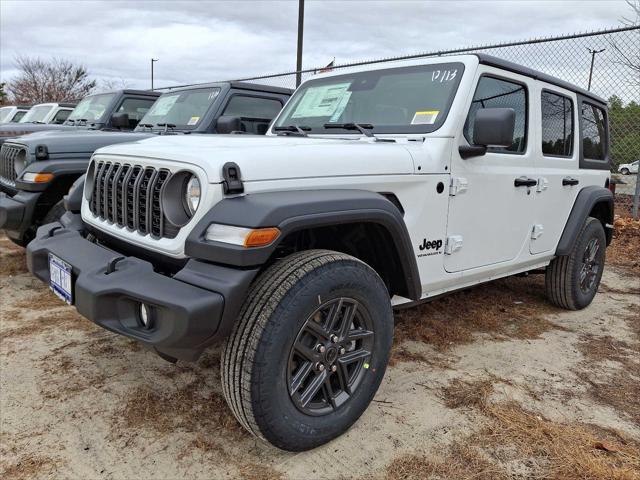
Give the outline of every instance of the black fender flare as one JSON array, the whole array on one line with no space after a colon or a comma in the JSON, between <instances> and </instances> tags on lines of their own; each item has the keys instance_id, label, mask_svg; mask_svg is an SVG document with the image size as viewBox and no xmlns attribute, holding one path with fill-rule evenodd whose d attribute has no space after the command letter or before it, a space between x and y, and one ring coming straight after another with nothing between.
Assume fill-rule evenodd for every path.
<instances>
[{"instance_id":1,"label":"black fender flare","mask_svg":"<svg viewBox=\"0 0 640 480\"><path fill-rule=\"evenodd\" d=\"M86 176L87 173L83 174L75 180L70 188L68 193L63 198L65 209L71 212L75 213L79 213L81 209L84 188Z\"/></svg>"},{"instance_id":2,"label":"black fender flare","mask_svg":"<svg viewBox=\"0 0 640 480\"><path fill-rule=\"evenodd\" d=\"M303 190L257 193L223 199L207 212L188 236L185 245L185 254L192 258L244 268L260 266L266 263L281 241L290 233L310 228L353 223L373 223L382 226L389 234L399 258L407 292L414 301L421 297L421 286L417 264L409 234L401 212L392 202L380 194L364 190L346 189ZM276 227L281 231L280 239L268 246L248 249L240 246L205 240L205 231L213 223L251 228Z\"/></svg>"},{"instance_id":3,"label":"black fender flare","mask_svg":"<svg viewBox=\"0 0 640 480\"><path fill-rule=\"evenodd\" d=\"M77 177L85 173L89 164L89 158L84 159L63 159L36 161L26 166L23 172L36 173L51 173L55 177L49 183L41 184L35 184L28 182L24 182L19 179L16 182L16 188L27 191L44 191L54 182L62 177L69 176Z\"/></svg>"},{"instance_id":4,"label":"black fender flare","mask_svg":"<svg viewBox=\"0 0 640 480\"><path fill-rule=\"evenodd\" d=\"M606 228L606 224L612 225L614 217L614 200L612 192L606 188L592 185L582 188L577 196L555 252L557 256L561 256L568 255L571 251L586 219L597 205L604 204L604 218L599 219L605 223L605 230L607 241L607 245L611 244L612 234L611 228Z\"/></svg>"}]
</instances>

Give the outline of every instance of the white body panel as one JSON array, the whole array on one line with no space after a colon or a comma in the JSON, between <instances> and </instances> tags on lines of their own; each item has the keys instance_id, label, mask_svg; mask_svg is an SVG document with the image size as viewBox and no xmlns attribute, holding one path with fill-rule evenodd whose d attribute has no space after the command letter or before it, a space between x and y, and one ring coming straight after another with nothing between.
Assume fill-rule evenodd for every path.
<instances>
[{"instance_id":1,"label":"white body panel","mask_svg":"<svg viewBox=\"0 0 640 480\"><path fill-rule=\"evenodd\" d=\"M306 138L297 136L193 135L164 136L101 148L93 158L194 172L203 186L203 196L194 217L174 239L155 239L121 228L92 216L85 198L82 207L83 219L90 224L136 245L177 258L184 257L184 241L193 227L211 207L223 198L221 169L226 162L234 162L240 167L246 195L283 190L353 189L394 193L405 209L404 217L418 265L424 298L496 278L545 266L551 259L580 187L588 185L604 185L608 171L578 170L577 132L573 157L568 159L542 157L540 127L540 92L543 87L564 92L575 101L576 95L531 78L480 65L475 56L462 56L402 62L402 66L455 61L464 63L465 70L447 119L437 131L428 134L379 135L396 140L393 144L358 135L311 135ZM467 144L462 131L478 78L483 73L490 73L525 83L528 91L528 139L526 153L520 155L492 153L463 160L457 147ZM428 241L440 240L445 244L447 236L459 239L462 246L448 255L443 248L429 250L419 248ZM522 176L545 179L548 183L545 189L514 187L514 179ZM562 178L569 175L579 177L579 187L562 187ZM451 180L459 183L463 191L450 196ZM394 297L395 305L409 300ZM375 64L358 70L374 70ZM579 112L574 107L576 126Z\"/></svg>"}]
</instances>

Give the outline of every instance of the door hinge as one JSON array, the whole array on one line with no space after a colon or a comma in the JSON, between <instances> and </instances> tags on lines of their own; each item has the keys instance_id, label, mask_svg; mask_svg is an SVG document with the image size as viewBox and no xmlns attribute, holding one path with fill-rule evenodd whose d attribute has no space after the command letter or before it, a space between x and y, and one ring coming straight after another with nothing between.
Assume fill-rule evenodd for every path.
<instances>
[{"instance_id":1,"label":"door hinge","mask_svg":"<svg viewBox=\"0 0 640 480\"><path fill-rule=\"evenodd\" d=\"M459 235L448 236L445 243L445 247L444 251L445 255L450 255L456 251L461 249L463 244L463 236Z\"/></svg>"},{"instance_id":2,"label":"door hinge","mask_svg":"<svg viewBox=\"0 0 640 480\"><path fill-rule=\"evenodd\" d=\"M450 196L455 196L458 194L462 193L467 190L468 184L467 179L460 177L452 177L451 179L450 188L449 192Z\"/></svg>"},{"instance_id":3,"label":"door hinge","mask_svg":"<svg viewBox=\"0 0 640 480\"><path fill-rule=\"evenodd\" d=\"M548 183L549 185L548 179L540 177L542 178L538 178L538 182L537 184L536 191L539 193L548 189Z\"/></svg>"},{"instance_id":4,"label":"door hinge","mask_svg":"<svg viewBox=\"0 0 640 480\"><path fill-rule=\"evenodd\" d=\"M236 163L232 162L228 162L223 165L222 169L223 185L223 189L225 194L235 194L244 192L244 188L241 175L240 168Z\"/></svg>"},{"instance_id":5,"label":"door hinge","mask_svg":"<svg viewBox=\"0 0 640 480\"><path fill-rule=\"evenodd\" d=\"M544 228L542 224L537 224L533 226L533 227L531 235L531 239L535 240L539 238L543 233L544 232Z\"/></svg>"}]
</instances>

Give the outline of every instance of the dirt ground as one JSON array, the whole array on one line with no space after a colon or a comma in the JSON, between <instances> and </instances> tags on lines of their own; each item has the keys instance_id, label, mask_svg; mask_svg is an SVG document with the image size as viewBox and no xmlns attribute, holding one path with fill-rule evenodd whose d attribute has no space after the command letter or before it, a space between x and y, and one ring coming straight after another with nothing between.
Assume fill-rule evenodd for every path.
<instances>
[{"instance_id":1,"label":"dirt ground","mask_svg":"<svg viewBox=\"0 0 640 480\"><path fill-rule=\"evenodd\" d=\"M396 314L396 335L392 362L374 402L352 429L342 437L314 451L296 454L286 453L253 439L238 426L221 394L218 349L207 352L197 363L172 365L129 340L100 329L65 306L25 270L23 250L0 238L0 477L4 479L58 478L194 478L303 479L328 478L389 479L601 478L640 479L640 277L637 270L637 225L631 224L632 245L619 251L636 256L635 266L617 257L606 269L601 287L592 305L584 311L568 312L552 307L544 300L544 277L537 275L500 280Z\"/></svg>"}]
</instances>

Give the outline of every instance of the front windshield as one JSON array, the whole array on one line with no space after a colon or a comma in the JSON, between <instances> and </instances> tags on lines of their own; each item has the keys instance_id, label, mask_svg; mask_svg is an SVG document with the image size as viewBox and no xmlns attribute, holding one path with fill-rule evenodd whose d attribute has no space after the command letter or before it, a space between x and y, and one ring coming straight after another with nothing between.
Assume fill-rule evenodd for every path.
<instances>
[{"instance_id":1,"label":"front windshield","mask_svg":"<svg viewBox=\"0 0 640 480\"><path fill-rule=\"evenodd\" d=\"M463 63L443 63L431 65L392 68L347 74L308 81L297 90L276 122L276 127L300 126L307 127L314 133L346 133L341 129L325 129L324 124L342 124L347 123L370 124L374 126L373 133L426 133L434 131L442 125L446 117L464 70Z\"/></svg>"},{"instance_id":2,"label":"front windshield","mask_svg":"<svg viewBox=\"0 0 640 480\"><path fill-rule=\"evenodd\" d=\"M1 108L0 109L0 123L2 123L7 122L13 109L13 107L3 107Z\"/></svg>"},{"instance_id":3,"label":"front windshield","mask_svg":"<svg viewBox=\"0 0 640 480\"><path fill-rule=\"evenodd\" d=\"M102 120L108 106L117 94L114 93L93 95L84 98L75 108L68 117L67 122L75 123L75 121L98 122Z\"/></svg>"},{"instance_id":4,"label":"front windshield","mask_svg":"<svg viewBox=\"0 0 640 480\"><path fill-rule=\"evenodd\" d=\"M24 116L20 121L20 123L42 123L54 106L50 105L33 106Z\"/></svg>"},{"instance_id":5,"label":"front windshield","mask_svg":"<svg viewBox=\"0 0 640 480\"><path fill-rule=\"evenodd\" d=\"M159 97L140 122L136 130L142 130L149 125L156 127L160 124L175 125L175 128L182 129L195 129L203 117L220 92L220 87L212 87L208 88L194 89L166 93Z\"/></svg>"}]
</instances>

